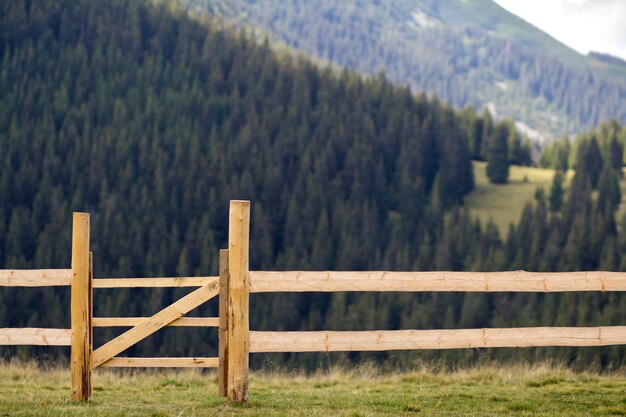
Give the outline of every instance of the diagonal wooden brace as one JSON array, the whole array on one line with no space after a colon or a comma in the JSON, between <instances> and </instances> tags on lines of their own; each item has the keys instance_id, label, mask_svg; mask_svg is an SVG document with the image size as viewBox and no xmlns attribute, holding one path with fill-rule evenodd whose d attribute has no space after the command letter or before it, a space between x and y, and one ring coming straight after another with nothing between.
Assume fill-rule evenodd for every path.
<instances>
[{"instance_id":1,"label":"diagonal wooden brace","mask_svg":"<svg viewBox=\"0 0 626 417\"><path fill-rule=\"evenodd\" d=\"M146 320L93 351L92 358L92 369L101 365L126 349L171 323L185 314L214 297L219 293L219 289L218 280L216 279L192 292L174 303L165 308Z\"/></svg>"}]
</instances>

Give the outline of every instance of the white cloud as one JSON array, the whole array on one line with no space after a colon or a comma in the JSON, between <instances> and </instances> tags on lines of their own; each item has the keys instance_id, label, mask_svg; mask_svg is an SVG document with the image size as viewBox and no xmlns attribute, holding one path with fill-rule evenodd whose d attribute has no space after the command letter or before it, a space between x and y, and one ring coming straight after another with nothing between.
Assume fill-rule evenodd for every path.
<instances>
[{"instance_id":1,"label":"white cloud","mask_svg":"<svg viewBox=\"0 0 626 417\"><path fill-rule=\"evenodd\" d=\"M621 0L493 0L498 4L532 24L538 27L560 41L584 54L592 50L608 53L626 59L626 1Z\"/></svg>"}]
</instances>

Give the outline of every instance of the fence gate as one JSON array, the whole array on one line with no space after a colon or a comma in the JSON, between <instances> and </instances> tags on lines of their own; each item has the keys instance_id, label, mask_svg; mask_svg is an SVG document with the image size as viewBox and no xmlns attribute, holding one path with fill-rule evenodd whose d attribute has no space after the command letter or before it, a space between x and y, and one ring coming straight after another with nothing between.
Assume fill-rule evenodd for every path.
<instances>
[{"instance_id":1,"label":"fence gate","mask_svg":"<svg viewBox=\"0 0 626 417\"><path fill-rule=\"evenodd\" d=\"M245 310L246 329L241 326L244 312L238 309L236 313L227 311L229 297L248 297L236 284L229 286L231 271L234 276L247 275L248 266L249 214L250 205L249 201L231 201L229 218L229 249L221 249L219 255L220 277L133 278L87 278L87 296L80 299L83 303L72 303L72 364L74 364L74 351L78 352L76 362L86 366L72 366L73 379L82 386L80 399L87 399L91 392L91 370L100 367L189 367L218 368L219 395L224 396L228 394L228 335L235 335L230 346L237 347L246 342L241 339L248 334L247 322L248 314ZM219 357L123 357L115 356L166 326L219 327ZM150 317L93 317L92 288L138 288L177 287L200 287ZM130 325L130 329L94 350L92 346L92 327L129 326ZM248 359L246 354L244 361L241 355L230 355L234 362L230 367L245 373L245 378L239 378L245 385L240 390L231 389L231 399L247 400L247 381ZM219 294L219 317L182 317L193 309L212 299ZM248 304L239 298L232 305ZM236 324L230 332L227 327L229 321ZM234 392L245 394L245 399ZM73 289L80 286L73 284ZM227 319L236 315L231 321ZM234 254L229 258L229 252ZM234 263L229 265L229 259Z\"/></svg>"},{"instance_id":2,"label":"fence gate","mask_svg":"<svg viewBox=\"0 0 626 417\"><path fill-rule=\"evenodd\" d=\"M248 333L246 308L244 321L243 311L228 312L227 305L248 304L240 297L247 297L247 292L242 291L243 284L229 286L230 270L234 271L234 276L244 280L247 276L248 266L249 213L250 205L249 201L232 201L230 206L229 229L229 249L219 250L219 277L132 278L93 278L93 257L89 250L90 232L90 216L86 213L74 213L72 231L72 254L71 269L18 270L0 270L0 286L37 287L42 286L71 286L71 329L27 328L0 328L0 345L71 346L72 400L87 400L90 396L92 370L99 367L185 367L218 368L219 395L224 396L228 394L228 334L246 338ZM218 327L219 357L121 357L117 355L166 326L209 327ZM150 317L93 317L93 290L112 288L163 288L167 287L199 287L193 291ZM245 377L236 378L239 384L246 384L240 389L231 389L229 398L247 400L247 380L248 360L240 355L231 354L232 368L245 373ZM130 329L94 350L93 345L93 327L130 327ZM219 295L219 317L184 317L186 313ZM230 343L234 348L248 345L250 341L239 339ZM229 303L229 299L236 296L237 303ZM228 331L229 321L233 327ZM229 258L229 252L235 255Z\"/></svg>"},{"instance_id":3,"label":"fence gate","mask_svg":"<svg viewBox=\"0 0 626 417\"><path fill-rule=\"evenodd\" d=\"M228 250L224 249L220 251L219 263L220 267L220 277L137 278L104 278L92 280L93 288L129 288L200 287L192 292L150 317L92 317L92 327L101 327L128 326L132 328L91 352L91 339L89 347L91 370L100 367L165 367L188 368L192 367L209 368L218 368L218 377L221 397L226 394L225 385L225 346L226 314L225 310L228 284ZM205 327L219 327L219 357L151 357L120 357L114 356L166 326ZM183 317L186 313L219 295L219 317Z\"/></svg>"},{"instance_id":4,"label":"fence gate","mask_svg":"<svg viewBox=\"0 0 626 417\"><path fill-rule=\"evenodd\" d=\"M154 366L163 367L180 367L195 366L218 367L218 358L135 358L117 357L118 354L164 327L169 326L202 326L209 327L218 325L219 318L186 318L182 316L219 294L218 278L201 279L199 288L150 317L126 318L92 318L93 327L129 326L132 328L93 351L91 357L92 369L101 366L107 367L132 366L150 367ZM175 287L192 286L194 278L175 278L171 281L165 278L160 279L147 279L148 282L130 286L126 279L102 279L94 280L94 288L108 288L133 287Z\"/></svg>"}]
</instances>

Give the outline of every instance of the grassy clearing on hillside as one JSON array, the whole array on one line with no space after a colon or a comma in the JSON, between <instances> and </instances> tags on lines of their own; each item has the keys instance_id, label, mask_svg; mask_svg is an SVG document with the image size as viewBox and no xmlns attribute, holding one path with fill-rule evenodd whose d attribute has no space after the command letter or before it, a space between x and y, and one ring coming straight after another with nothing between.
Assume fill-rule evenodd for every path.
<instances>
[{"instance_id":1,"label":"grassy clearing on hillside","mask_svg":"<svg viewBox=\"0 0 626 417\"><path fill-rule=\"evenodd\" d=\"M542 168L515 166L510 167L509 183L502 185L491 184L486 175L486 162L474 161L473 166L475 181L475 189L465 197L465 203L472 213L480 219L483 226L492 218L501 232L501 237L506 237L510 223L517 224L519 220L524 206L526 202L533 201L536 190L542 186L548 197L555 170ZM626 167L620 185L622 196L622 201L615 215L618 222L626 215ZM574 174L574 170L570 170L564 184L567 189Z\"/></svg>"},{"instance_id":2,"label":"grassy clearing on hillside","mask_svg":"<svg viewBox=\"0 0 626 417\"><path fill-rule=\"evenodd\" d=\"M502 237L506 236L510 222L517 225L525 203L533 200L537 188L543 187L548 196L555 170L542 168L515 166L511 166L508 184L498 185L489 183L486 173L486 162L473 162L475 182L475 188L465 199L465 203L472 213L478 217L484 226L491 217L501 231ZM567 189L574 171L570 171L565 185Z\"/></svg>"},{"instance_id":3,"label":"grassy clearing on hillside","mask_svg":"<svg viewBox=\"0 0 626 417\"><path fill-rule=\"evenodd\" d=\"M475 415L507 416L554 415L569 416L598 415L613 416L626 415L626 375L577 374L567 370L540 366L531 368L517 367L490 367L445 373L422 370L400 375L384 376L369 368L350 372L334 371L329 374L308 377L279 374L252 374L250 381L250 402L244 405L230 404L217 396L216 375L190 371L118 372L103 370L95 373L93 397L89 404L69 402L70 378L69 371L57 369L42 371L31 365L0 365L0 415L23 416L39 415L60 416L257 416L381 416L416 415L460 416Z\"/></svg>"}]
</instances>

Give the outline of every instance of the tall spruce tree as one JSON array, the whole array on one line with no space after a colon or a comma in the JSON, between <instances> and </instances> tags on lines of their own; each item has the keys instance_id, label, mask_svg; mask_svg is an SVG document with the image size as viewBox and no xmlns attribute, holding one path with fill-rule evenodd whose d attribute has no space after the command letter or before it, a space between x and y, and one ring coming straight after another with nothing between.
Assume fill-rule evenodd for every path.
<instances>
[{"instance_id":1,"label":"tall spruce tree","mask_svg":"<svg viewBox=\"0 0 626 417\"><path fill-rule=\"evenodd\" d=\"M563 185L564 179L564 175L561 170L557 170L554 175L550 192L549 198L550 212L559 212L562 206L564 194L564 189Z\"/></svg>"},{"instance_id":2,"label":"tall spruce tree","mask_svg":"<svg viewBox=\"0 0 626 417\"><path fill-rule=\"evenodd\" d=\"M580 144L578 150L576 166L576 176L587 176L593 189L597 187L598 182L604 163L598 142L594 134L590 140L583 140Z\"/></svg>"},{"instance_id":3,"label":"tall spruce tree","mask_svg":"<svg viewBox=\"0 0 626 417\"><path fill-rule=\"evenodd\" d=\"M509 170L510 161L509 160L508 139L509 135L507 127L504 125L498 125L494 130L493 136L490 140L488 147L487 160L487 175L490 181L495 184L504 184L508 182Z\"/></svg>"},{"instance_id":4,"label":"tall spruce tree","mask_svg":"<svg viewBox=\"0 0 626 417\"><path fill-rule=\"evenodd\" d=\"M623 145L617 139L614 134L610 140L608 148L609 156L608 158L610 162L611 167L613 168L620 178L623 177L623 173L622 169L623 163L623 151L624 153Z\"/></svg>"}]
</instances>

